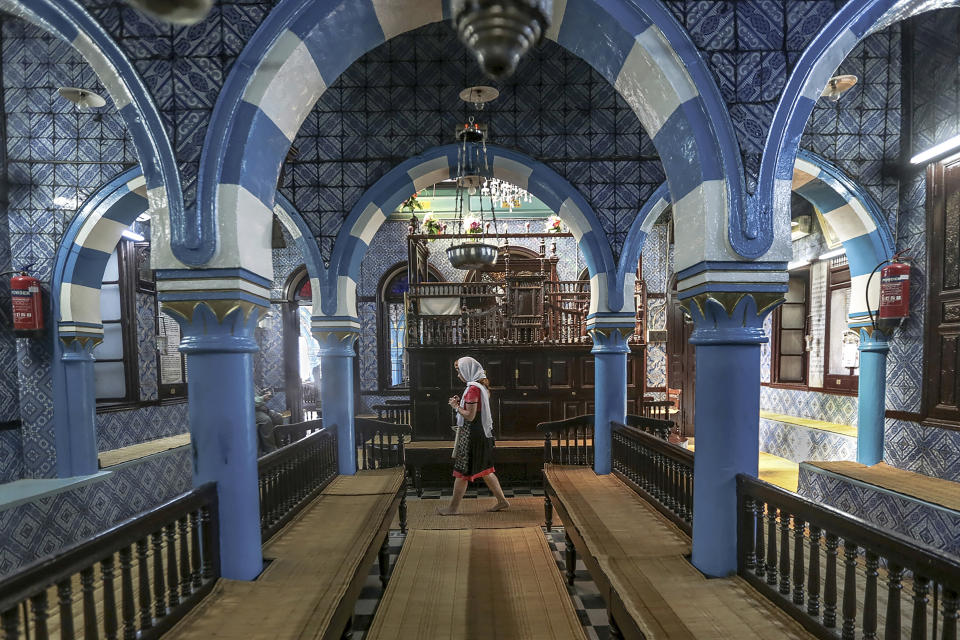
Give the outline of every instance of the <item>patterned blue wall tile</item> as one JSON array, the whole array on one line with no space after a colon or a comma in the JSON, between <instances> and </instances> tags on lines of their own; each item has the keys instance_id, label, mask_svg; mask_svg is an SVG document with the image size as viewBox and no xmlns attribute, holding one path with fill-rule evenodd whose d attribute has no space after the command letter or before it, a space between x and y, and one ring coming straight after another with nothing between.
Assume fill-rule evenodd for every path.
<instances>
[{"instance_id":1,"label":"patterned blue wall tile","mask_svg":"<svg viewBox=\"0 0 960 640\"><path fill-rule=\"evenodd\" d=\"M21 433L20 429L0 430L0 484L17 480L21 478L23 471Z\"/></svg>"},{"instance_id":2,"label":"patterned blue wall tile","mask_svg":"<svg viewBox=\"0 0 960 640\"><path fill-rule=\"evenodd\" d=\"M960 483L960 432L941 428L936 426L925 426L916 422L904 421L886 418L885 425L884 458L888 464L911 471Z\"/></svg>"},{"instance_id":3,"label":"patterned blue wall tile","mask_svg":"<svg viewBox=\"0 0 960 640\"><path fill-rule=\"evenodd\" d=\"M801 464L798 493L812 500L829 505L884 528L890 529L954 556L960 556L960 513L908 497L904 495L857 483L843 477Z\"/></svg>"},{"instance_id":4,"label":"patterned blue wall tile","mask_svg":"<svg viewBox=\"0 0 960 640\"><path fill-rule=\"evenodd\" d=\"M853 426L857 425L857 410L858 406L857 397L853 396L843 396L813 391L800 391L775 388L765 386L761 388L761 409L779 414L813 419Z\"/></svg>"},{"instance_id":5,"label":"patterned blue wall tile","mask_svg":"<svg viewBox=\"0 0 960 640\"><path fill-rule=\"evenodd\" d=\"M156 342L156 315L155 299L154 295L137 294L136 299L138 353L138 365L141 400L156 400L158 396L158 380Z\"/></svg>"},{"instance_id":6,"label":"patterned blue wall tile","mask_svg":"<svg viewBox=\"0 0 960 640\"><path fill-rule=\"evenodd\" d=\"M184 402L174 404L146 406L131 410L106 413L98 413L96 418L98 451L106 451L160 438L189 432L188 404Z\"/></svg>"},{"instance_id":7,"label":"patterned blue wall tile","mask_svg":"<svg viewBox=\"0 0 960 640\"><path fill-rule=\"evenodd\" d=\"M112 468L110 474L80 486L0 511L0 579L34 560L55 553L68 546L90 537L123 520L152 507L191 488L192 469L190 447L185 446Z\"/></svg>"},{"instance_id":8,"label":"patterned blue wall tile","mask_svg":"<svg viewBox=\"0 0 960 640\"><path fill-rule=\"evenodd\" d=\"M772 454L795 462L814 461L856 460L857 438L760 417L760 451Z\"/></svg>"}]
</instances>

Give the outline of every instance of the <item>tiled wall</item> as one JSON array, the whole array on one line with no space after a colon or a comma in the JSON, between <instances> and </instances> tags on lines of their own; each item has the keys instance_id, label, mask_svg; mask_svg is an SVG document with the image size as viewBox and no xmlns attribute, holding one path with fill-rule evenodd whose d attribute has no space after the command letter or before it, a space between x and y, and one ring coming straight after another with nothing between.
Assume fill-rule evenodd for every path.
<instances>
[{"instance_id":1,"label":"tiled wall","mask_svg":"<svg viewBox=\"0 0 960 640\"><path fill-rule=\"evenodd\" d=\"M84 484L49 496L0 511L0 579L32 561L85 539L106 528L190 489L192 473L190 448L185 446L112 468L109 474Z\"/></svg>"},{"instance_id":2,"label":"tiled wall","mask_svg":"<svg viewBox=\"0 0 960 640\"><path fill-rule=\"evenodd\" d=\"M761 390L761 409L780 414L856 426L857 418L858 398L854 396L847 396L831 394L814 391L799 391L763 386Z\"/></svg>"},{"instance_id":3,"label":"tiled wall","mask_svg":"<svg viewBox=\"0 0 960 640\"><path fill-rule=\"evenodd\" d=\"M857 483L843 477L803 465L800 468L798 493L813 500L829 505L884 528L891 529L925 544L960 557L960 512L908 498L900 494Z\"/></svg>"},{"instance_id":4,"label":"tiled wall","mask_svg":"<svg viewBox=\"0 0 960 640\"><path fill-rule=\"evenodd\" d=\"M668 225L660 224L653 227L645 242L643 250L643 277L647 287L648 294L666 294L668 287ZM667 387L667 369L666 342L648 342L646 354L647 387L662 388ZM647 316L648 330L667 330L667 298L659 299L648 299Z\"/></svg>"},{"instance_id":5,"label":"tiled wall","mask_svg":"<svg viewBox=\"0 0 960 640\"><path fill-rule=\"evenodd\" d=\"M98 451L104 451L114 449L173 435L185 433L189 430L188 407L186 401L173 404L145 406L135 410L105 413L98 413L96 418Z\"/></svg>"},{"instance_id":6,"label":"tiled wall","mask_svg":"<svg viewBox=\"0 0 960 640\"><path fill-rule=\"evenodd\" d=\"M798 463L808 461L856 460L857 440L855 436L848 436L794 424L760 418L760 451L772 454Z\"/></svg>"}]
</instances>

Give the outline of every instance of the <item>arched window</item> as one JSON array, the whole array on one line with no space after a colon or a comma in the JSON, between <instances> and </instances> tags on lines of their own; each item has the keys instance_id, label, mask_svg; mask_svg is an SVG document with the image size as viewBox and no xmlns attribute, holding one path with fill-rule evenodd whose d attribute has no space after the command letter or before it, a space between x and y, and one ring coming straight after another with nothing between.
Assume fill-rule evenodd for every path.
<instances>
[{"instance_id":1,"label":"arched window","mask_svg":"<svg viewBox=\"0 0 960 640\"><path fill-rule=\"evenodd\" d=\"M407 262L396 264L387 271L380 284L378 300L378 375L380 388L385 389L408 386L409 376L406 351L406 308L405 295L409 289ZM428 282L439 282L443 280L432 266L428 274Z\"/></svg>"}]
</instances>

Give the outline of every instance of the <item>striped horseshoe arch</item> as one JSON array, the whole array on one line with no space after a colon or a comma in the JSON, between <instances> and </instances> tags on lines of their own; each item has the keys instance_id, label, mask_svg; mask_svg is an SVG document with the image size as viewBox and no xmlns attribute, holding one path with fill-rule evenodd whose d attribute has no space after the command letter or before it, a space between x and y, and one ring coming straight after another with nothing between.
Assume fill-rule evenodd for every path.
<instances>
[{"instance_id":1,"label":"striped horseshoe arch","mask_svg":"<svg viewBox=\"0 0 960 640\"><path fill-rule=\"evenodd\" d=\"M376 232L387 218L410 194L441 181L455 177L457 162L457 145L448 145L435 148L405 161L386 174L367 191L353 208L336 238L330 268L324 283L321 309L325 325L335 318L351 326L358 321L355 294L362 260ZM493 176L513 183L530 192L561 217L570 229L583 252L591 278L591 313L618 311L623 307L625 291L623 287L617 288L615 263L598 217L579 192L561 176L545 165L523 154L488 144L488 156ZM632 282L628 293L633 293Z\"/></svg>"},{"instance_id":2,"label":"striped horseshoe arch","mask_svg":"<svg viewBox=\"0 0 960 640\"><path fill-rule=\"evenodd\" d=\"M734 251L752 255L751 243L757 242L739 231L744 205L739 149L727 109L713 78L687 34L660 2L617 0L555 0L553 22L547 36L591 64L620 92L651 136L663 163L683 233L701 240L688 244L699 249L679 257L692 262L741 259ZM221 91L205 141L198 187L200 215L212 220L217 212L235 221L243 217L266 217L273 208L275 188L281 164L304 119L327 87L357 58L393 37L429 23L447 19L445 2L438 0L283 0L270 14L245 47Z\"/></svg>"},{"instance_id":3,"label":"striped horseshoe arch","mask_svg":"<svg viewBox=\"0 0 960 640\"><path fill-rule=\"evenodd\" d=\"M851 274L851 296L848 325L853 328L871 325L867 306L867 281L876 266L894 254L894 242L880 208L869 194L824 159L802 149L797 155L792 178L792 190L815 206L844 246ZM876 315L879 302L880 278L878 273L872 280L869 291L870 307Z\"/></svg>"},{"instance_id":4,"label":"striped horseshoe arch","mask_svg":"<svg viewBox=\"0 0 960 640\"><path fill-rule=\"evenodd\" d=\"M71 44L91 66L106 89L132 137L143 172L144 195L155 203L154 212L168 212L174 223L179 259L187 264L201 264L205 258L197 249L206 238L213 242L212 229L192 226L185 220L180 182L175 157L164 127L153 100L133 66L109 35L75 0L0 0L0 9L33 24Z\"/></svg>"}]
</instances>

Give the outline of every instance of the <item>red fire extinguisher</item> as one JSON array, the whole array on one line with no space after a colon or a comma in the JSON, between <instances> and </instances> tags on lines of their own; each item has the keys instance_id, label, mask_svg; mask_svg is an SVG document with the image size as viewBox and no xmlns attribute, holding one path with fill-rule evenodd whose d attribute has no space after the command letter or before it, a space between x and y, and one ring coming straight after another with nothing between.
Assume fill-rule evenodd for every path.
<instances>
[{"instance_id":1,"label":"red fire extinguisher","mask_svg":"<svg viewBox=\"0 0 960 640\"><path fill-rule=\"evenodd\" d=\"M889 263L880 270L881 279L879 311L876 320L876 326L881 329L888 330L898 327L909 317L910 287L910 269L909 258L903 258L902 252L890 259Z\"/></svg>"},{"instance_id":2,"label":"red fire extinguisher","mask_svg":"<svg viewBox=\"0 0 960 640\"><path fill-rule=\"evenodd\" d=\"M14 326L14 334L19 337L40 337L44 331L43 304L43 295L40 281L23 271L18 271L14 277L10 280Z\"/></svg>"}]
</instances>

